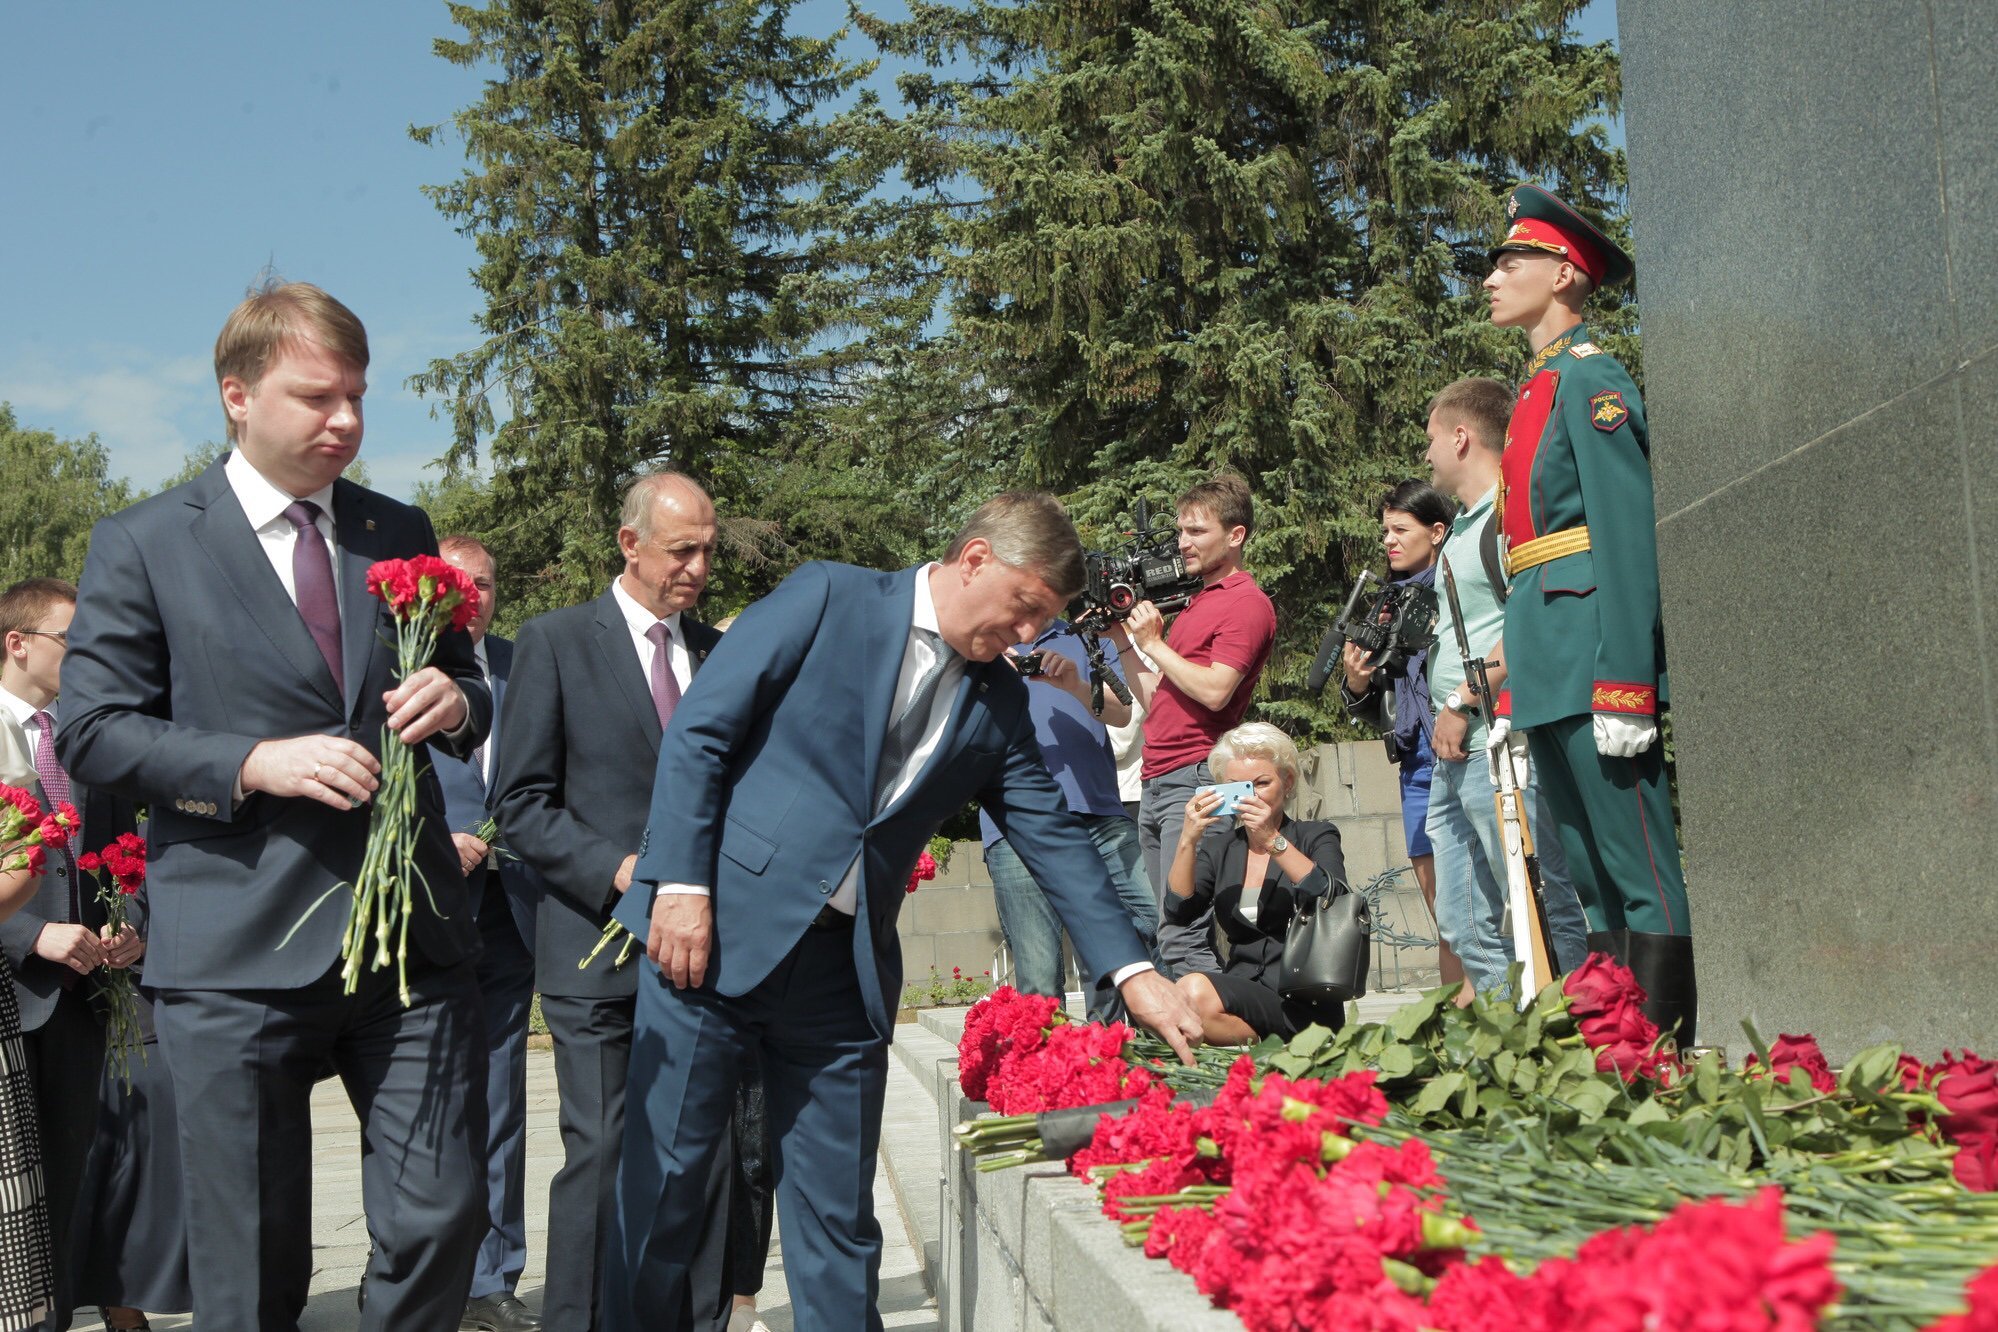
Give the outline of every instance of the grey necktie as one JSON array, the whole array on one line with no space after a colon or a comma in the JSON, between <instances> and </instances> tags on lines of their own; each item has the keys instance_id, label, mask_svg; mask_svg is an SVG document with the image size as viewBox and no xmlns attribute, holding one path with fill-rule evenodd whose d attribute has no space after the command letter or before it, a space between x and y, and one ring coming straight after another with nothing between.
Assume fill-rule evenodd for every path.
<instances>
[{"instance_id":1,"label":"grey necktie","mask_svg":"<svg viewBox=\"0 0 1998 1332\"><path fill-rule=\"evenodd\" d=\"M928 725L936 696L944 674L957 657L936 632L921 627L912 631L927 642L935 654L934 662L919 680L910 701L893 723L883 748L877 774L876 809L882 806L911 753L918 745Z\"/></svg>"}]
</instances>

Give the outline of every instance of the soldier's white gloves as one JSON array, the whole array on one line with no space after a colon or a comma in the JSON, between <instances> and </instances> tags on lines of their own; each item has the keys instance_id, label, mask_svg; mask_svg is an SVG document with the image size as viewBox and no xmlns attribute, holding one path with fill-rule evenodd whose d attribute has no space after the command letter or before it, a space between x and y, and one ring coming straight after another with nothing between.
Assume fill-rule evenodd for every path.
<instances>
[{"instance_id":1,"label":"soldier's white gloves","mask_svg":"<svg viewBox=\"0 0 1998 1332\"><path fill-rule=\"evenodd\" d=\"M1602 757L1630 758L1646 750L1657 740L1658 728L1655 719L1616 714L1595 713L1593 717L1593 729L1596 748Z\"/></svg>"},{"instance_id":2,"label":"soldier's white gloves","mask_svg":"<svg viewBox=\"0 0 1998 1332\"><path fill-rule=\"evenodd\" d=\"M1509 717L1494 718L1488 733L1487 756L1490 780L1494 788L1501 790L1506 786L1501 779L1501 766L1509 755L1515 785L1523 790L1530 782L1527 735L1514 732Z\"/></svg>"}]
</instances>

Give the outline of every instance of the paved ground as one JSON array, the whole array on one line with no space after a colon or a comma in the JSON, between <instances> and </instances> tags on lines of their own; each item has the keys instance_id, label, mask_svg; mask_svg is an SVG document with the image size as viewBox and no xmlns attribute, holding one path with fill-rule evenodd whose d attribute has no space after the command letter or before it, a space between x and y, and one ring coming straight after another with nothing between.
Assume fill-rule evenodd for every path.
<instances>
[{"instance_id":1,"label":"paved ground","mask_svg":"<svg viewBox=\"0 0 1998 1332\"><path fill-rule=\"evenodd\" d=\"M885 1236L880 1305L886 1328L937 1332L937 1309L924 1278L919 1233L935 1241L938 1224L936 1182L941 1167L936 1105L931 1095L900 1058L892 1060L884 1116L884 1162L876 1177L876 1205ZM368 1248L361 1202L358 1128L338 1082L323 1082L314 1097L314 1277L300 1332L347 1332L356 1325L355 1292ZM527 1184L528 1264L517 1293L532 1307L539 1308L545 1253L547 1188L561 1156L552 1055L544 1049L529 1054ZM759 1305L771 1332L793 1332L780 1246L774 1244ZM920 1053L948 1057L951 1043L917 1026L899 1028L898 1053L920 1063ZM1357 1005L1359 1020L1382 1020L1412 992L1371 993ZM160 1332L193 1328L193 1319L183 1315L152 1318ZM99 1332L102 1322L86 1317L74 1325L83 1332ZM894 1186L898 1181L910 1210L899 1208ZM1071 995L1069 1007L1080 1018L1081 995Z\"/></svg>"},{"instance_id":2,"label":"paved ground","mask_svg":"<svg viewBox=\"0 0 1998 1332\"><path fill-rule=\"evenodd\" d=\"M338 1082L322 1083L314 1099L314 1270L310 1302L301 1323L301 1332L349 1332L356 1325L355 1292L368 1248L361 1202L358 1128ZM545 1252L547 1189L561 1155L552 1055L543 1049L529 1055L527 1185L528 1262L518 1293L532 1307L539 1308ZM935 1332L936 1310L922 1278L919 1258L882 1170L876 1181L877 1207L885 1234L881 1305L886 1327ZM793 1332L780 1247L774 1244L760 1305L771 1332ZM194 1320L184 1315L151 1318L156 1329L190 1329ZM87 1315L74 1326L89 1332L102 1328L102 1323Z\"/></svg>"}]
</instances>

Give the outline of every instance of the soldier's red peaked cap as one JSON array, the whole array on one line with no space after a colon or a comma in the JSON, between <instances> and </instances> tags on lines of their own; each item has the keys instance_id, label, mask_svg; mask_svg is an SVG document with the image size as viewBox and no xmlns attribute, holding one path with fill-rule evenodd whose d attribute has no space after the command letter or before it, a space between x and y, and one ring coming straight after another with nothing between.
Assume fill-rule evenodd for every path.
<instances>
[{"instance_id":1,"label":"soldier's red peaked cap","mask_svg":"<svg viewBox=\"0 0 1998 1332\"><path fill-rule=\"evenodd\" d=\"M1635 269L1631 259L1597 226L1552 193L1536 185L1526 184L1517 187L1507 203L1507 229L1501 242L1489 252L1492 262L1506 252L1552 253L1577 265L1598 287L1627 281Z\"/></svg>"}]
</instances>

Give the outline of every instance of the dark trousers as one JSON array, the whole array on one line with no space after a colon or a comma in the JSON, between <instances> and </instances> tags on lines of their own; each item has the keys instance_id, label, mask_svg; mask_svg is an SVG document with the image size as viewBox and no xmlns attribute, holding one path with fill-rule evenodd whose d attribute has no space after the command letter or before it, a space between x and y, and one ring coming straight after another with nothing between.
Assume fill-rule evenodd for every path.
<instances>
[{"instance_id":1,"label":"dark trousers","mask_svg":"<svg viewBox=\"0 0 1998 1332\"><path fill-rule=\"evenodd\" d=\"M1160 920L1157 942L1158 968L1169 977L1222 970L1214 942L1215 927L1211 907L1204 909L1195 919L1182 925L1165 922L1163 906L1168 889L1167 881L1185 819L1185 806L1197 788L1214 781L1204 760L1144 780L1138 821L1145 870L1152 886L1154 904Z\"/></svg>"},{"instance_id":2,"label":"dark trousers","mask_svg":"<svg viewBox=\"0 0 1998 1332\"><path fill-rule=\"evenodd\" d=\"M470 1293L476 1299L513 1294L526 1261L524 1169L525 1164L527 1035L534 983L534 957L521 939L497 873L488 873L478 918L483 947L476 966L488 1044L486 1176L489 1225L478 1251Z\"/></svg>"},{"instance_id":3,"label":"dark trousers","mask_svg":"<svg viewBox=\"0 0 1998 1332\"><path fill-rule=\"evenodd\" d=\"M1534 775L1567 857L1570 874L1593 931L1629 930L1660 935L1691 935L1690 918L1660 743L1631 758L1603 758L1595 748L1591 716L1581 715L1534 727L1528 733Z\"/></svg>"},{"instance_id":4,"label":"dark trousers","mask_svg":"<svg viewBox=\"0 0 1998 1332\"><path fill-rule=\"evenodd\" d=\"M80 1185L96 1134L105 1055L104 1027L93 1011L87 985L83 983L60 992L45 1022L35 1030L24 1033L23 1042L37 1104L45 1189L48 1201L52 1240L54 1308L41 1326L54 1332L69 1328L76 1301L76 1278L82 1255L76 1249L86 1227L79 1224L78 1206Z\"/></svg>"},{"instance_id":5,"label":"dark trousers","mask_svg":"<svg viewBox=\"0 0 1998 1332\"><path fill-rule=\"evenodd\" d=\"M625 1143L618 1185L618 1234L610 1259L604 1332L685 1332L690 1259L703 1235L706 1187L729 1143L741 1070L752 1055L761 1060L773 1151L781 1237L797 1332L879 1332L883 1324L877 1307L882 1234L873 1209L873 1181L886 1080L887 1043L867 1020L855 968L852 930L813 931L748 995L727 999L707 990L675 990L650 961L641 964Z\"/></svg>"},{"instance_id":6,"label":"dark trousers","mask_svg":"<svg viewBox=\"0 0 1998 1332\"><path fill-rule=\"evenodd\" d=\"M553 1041L564 1162L551 1181L548 1208L548 1235L542 1317L548 1332L586 1332L597 1327L604 1255L611 1231L617 1154L622 1140L627 1069L630 1051L634 1000L629 996L576 997L542 994L542 1012Z\"/></svg>"},{"instance_id":7,"label":"dark trousers","mask_svg":"<svg viewBox=\"0 0 1998 1332\"><path fill-rule=\"evenodd\" d=\"M342 1080L360 1121L363 1197L374 1250L365 1272L366 1301L357 1323L364 1332L450 1332L462 1316L479 1241L485 1229L486 1043L472 961L437 970L411 960L411 1006L400 1004L393 967L366 974L356 995L343 995L337 970L300 989L239 991L161 990L155 1017L177 1100L195 1308L202 1326L236 1332L296 1332L311 1276L311 1091L329 1065Z\"/></svg>"}]
</instances>

